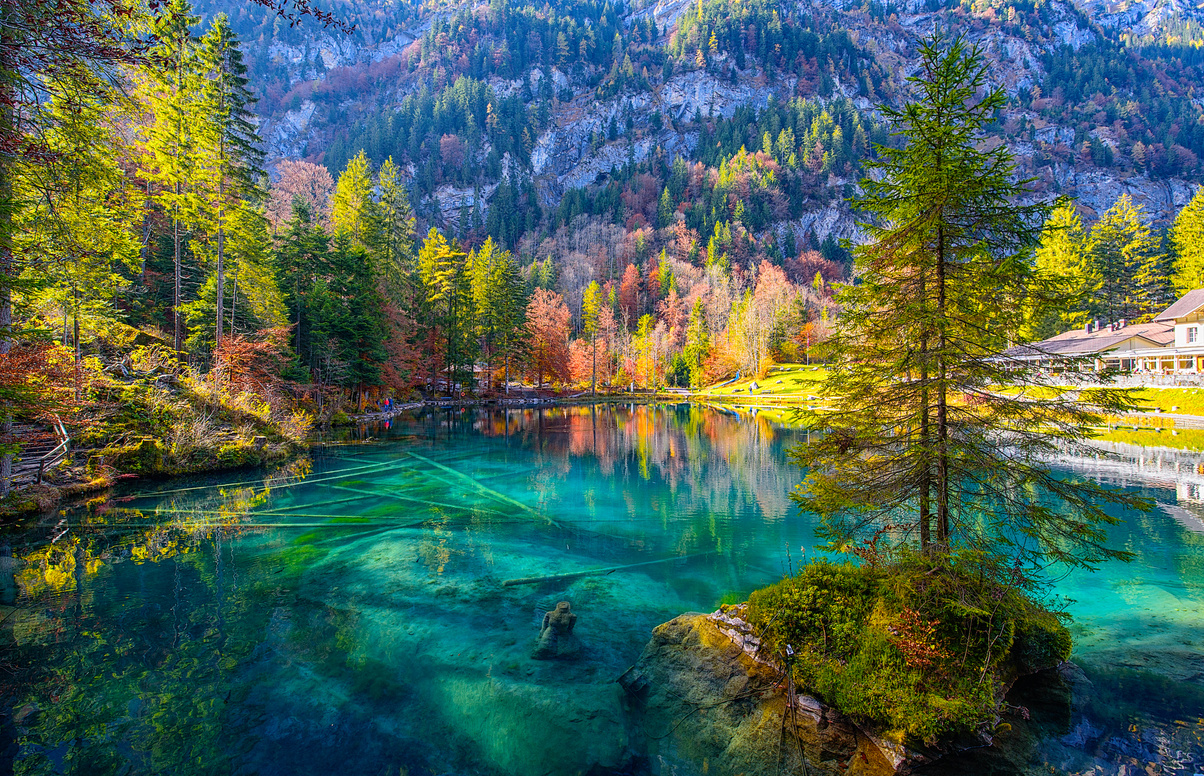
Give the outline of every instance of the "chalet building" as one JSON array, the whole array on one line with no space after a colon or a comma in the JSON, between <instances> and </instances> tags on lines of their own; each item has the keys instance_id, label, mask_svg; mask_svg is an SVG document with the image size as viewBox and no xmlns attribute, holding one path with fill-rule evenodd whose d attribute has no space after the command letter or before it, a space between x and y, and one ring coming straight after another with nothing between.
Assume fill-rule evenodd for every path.
<instances>
[{"instance_id":1,"label":"chalet building","mask_svg":"<svg viewBox=\"0 0 1204 776\"><path fill-rule=\"evenodd\" d=\"M1089 322L1084 328L1068 331L1043 341L1012 348L1004 354L1008 359L1045 370L1114 368L1126 373L1160 375L1204 375L1204 289L1196 289L1189 292L1148 323L1130 324L1123 320L1108 324L1098 321Z\"/></svg>"}]
</instances>

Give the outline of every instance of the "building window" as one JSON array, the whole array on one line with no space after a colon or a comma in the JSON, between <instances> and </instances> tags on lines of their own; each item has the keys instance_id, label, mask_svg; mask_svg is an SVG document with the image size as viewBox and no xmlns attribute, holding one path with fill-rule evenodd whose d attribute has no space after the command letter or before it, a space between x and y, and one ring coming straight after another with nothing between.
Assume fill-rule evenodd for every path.
<instances>
[{"instance_id":1,"label":"building window","mask_svg":"<svg viewBox=\"0 0 1204 776\"><path fill-rule=\"evenodd\" d=\"M1192 326L1187 329L1187 343L1193 343L1197 342L1198 336L1199 326Z\"/></svg>"}]
</instances>

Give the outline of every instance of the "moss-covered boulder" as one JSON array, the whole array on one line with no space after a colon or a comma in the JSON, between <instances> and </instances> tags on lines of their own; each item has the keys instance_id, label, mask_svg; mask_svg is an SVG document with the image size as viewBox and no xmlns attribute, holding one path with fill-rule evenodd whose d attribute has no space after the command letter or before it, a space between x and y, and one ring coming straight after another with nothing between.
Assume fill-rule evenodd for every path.
<instances>
[{"instance_id":1,"label":"moss-covered boulder","mask_svg":"<svg viewBox=\"0 0 1204 776\"><path fill-rule=\"evenodd\" d=\"M876 742L845 715L808 696L788 692L782 668L759 656L759 642L739 610L710 614L685 614L656 628L639 661L618 680L625 690L630 746L646 762L659 763L659 773L704 773L714 776L775 776L788 773L806 773L812 776L885 776L898 773L919 759L885 741Z\"/></svg>"},{"instance_id":2,"label":"moss-covered boulder","mask_svg":"<svg viewBox=\"0 0 1204 776\"><path fill-rule=\"evenodd\" d=\"M960 741L989 742L997 724L1003 696L1017 677L1056 667L1070 656L1070 635L1057 616L1030 600L1009 578L1010 570L995 568L979 556L907 556L886 567L816 562L795 576L753 593L748 604L749 621L764 633L766 653L781 664L789 663L798 686L902 746L945 748Z\"/></svg>"},{"instance_id":3,"label":"moss-covered boulder","mask_svg":"<svg viewBox=\"0 0 1204 776\"><path fill-rule=\"evenodd\" d=\"M118 472L141 475L155 475L165 472L165 457L167 449L163 442L157 438L143 437L131 444L109 448L103 451L103 459Z\"/></svg>"}]
</instances>

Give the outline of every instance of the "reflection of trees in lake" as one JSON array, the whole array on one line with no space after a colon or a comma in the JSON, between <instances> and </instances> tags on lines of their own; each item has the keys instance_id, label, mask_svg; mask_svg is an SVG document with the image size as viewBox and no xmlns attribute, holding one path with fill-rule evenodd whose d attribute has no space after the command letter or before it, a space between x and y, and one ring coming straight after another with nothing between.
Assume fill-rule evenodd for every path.
<instances>
[{"instance_id":1,"label":"reflection of trees in lake","mask_svg":"<svg viewBox=\"0 0 1204 776\"><path fill-rule=\"evenodd\" d=\"M92 507L91 513L66 517L44 541L15 549L11 565L21 596L32 598L47 593L65 593L75 588L80 578L95 575L106 564L128 560L139 563L156 561L192 551L203 542L213 540L218 531L236 531L238 522L253 509L266 503L275 489L302 481L309 475L312 464L308 459L300 459L248 482L225 488L197 487L168 491L151 511L114 506L112 501Z\"/></svg>"},{"instance_id":2,"label":"reflection of trees in lake","mask_svg":"<svg viewBox=\"0 0 1204 776\"><path fill-rule=\"evenodd\" d=\"M479 414L475 430L489 436L504 436L539 455L540 465L528 484L541 495L543 509L552 512L584 503L595 519L612 520L621 516L632 521L618 528L638 540L676 552L721 551L728 556L750 542L752 532L764 533L766 526L797 515L787 496L796 479L784 449L801 432L773 424L764 418L742 417L692 405L595 405ZM594 503L609 503L623 514L599 514Z\"/></svg>"},{"instance_id":3,"label":"reflection of trees in lake","mask_svg":"<svg viewBox=\"0 0 1204 776\"><path fill-rule=\"evenodd\" d=\"M63 529L57 529L40 545L14 548L19 590L15 609L6 612L0 643L0 665L7 673L0 691L0 707L8 709L21 754L15 772L30 774L73 772L231 773L241 764L256 706L246 672L264 661L305 662L341 681L355 682L364 661L358 649L356 617L321 603L297 600L297 591L304 573L324 550L268 538L263 550L234 541L248 530L238 527L248 511L266 502L272 492L310 474L308 461L233 487L177 491L157 503L170 513L155 519L155 511L116 508L71 517L71 531L50 542Z\"/></svg>"}]
</instances>

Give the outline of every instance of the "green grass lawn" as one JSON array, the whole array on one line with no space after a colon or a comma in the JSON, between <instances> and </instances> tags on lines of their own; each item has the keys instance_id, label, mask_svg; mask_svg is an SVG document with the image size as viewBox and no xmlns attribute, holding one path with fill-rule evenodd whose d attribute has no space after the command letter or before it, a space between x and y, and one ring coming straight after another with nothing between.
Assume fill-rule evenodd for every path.
<instances>
[{"instance_id":1,"label":"green grass lawn","mask_svg":"<svg viewBox=\"0 0 1204 776\"><path fill-rule=\"evenodd\" d=\"M1204 415L1204 388L1149 388L1135 391L1134 395L1145 409L1157 409L1167 412L1192 415Z\"/></svg>"},{"instance_id":2,"label":"green grass lawn","mask_svg":"<svg viewBox=\"0 0 1204 776\"><path fill-rule=\"evenodd\" d=\"M753 395L792 396L805 400L810 396L818 396L827 373L823 367L794 364L780 364L774 366L764 379L746 378L728 385L712 386L702 389L698 392L705 396L723 397L728 396L750 397L749 387L755 381L760 387Z\"/></svg>"},{"instance_id":3,"label":"green grass lawn","mask_svg":"<svg viewBox=\"0 0 1204 776\"><path fill-rule=\"evenodd\" d=\"M811 401L818 405L822 400L824 382L828 373L824 367L798 364L779 364L774 366L764 379L745 378L727 385L714 385L698 390L699 397L752 399L757 396L796 398L801 405ZM1204 388L1155 388L1137 389L1134 393L1141 411L1161 410L1162 412L1204 416ZM1052 387L1028 387L1024 392L1034 398L1051 398L1067 389ZM1003 388L1002 393L1016 394L1021 389ZM750 386L755 381L759 387L756 391L750 392Z\"/></svg>"}]
</instances>

